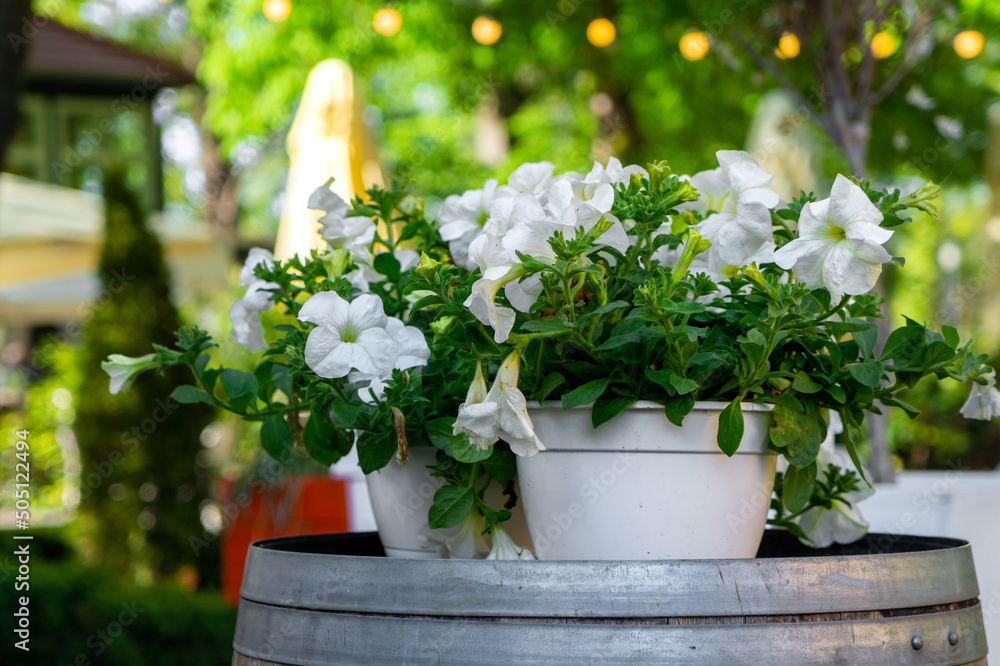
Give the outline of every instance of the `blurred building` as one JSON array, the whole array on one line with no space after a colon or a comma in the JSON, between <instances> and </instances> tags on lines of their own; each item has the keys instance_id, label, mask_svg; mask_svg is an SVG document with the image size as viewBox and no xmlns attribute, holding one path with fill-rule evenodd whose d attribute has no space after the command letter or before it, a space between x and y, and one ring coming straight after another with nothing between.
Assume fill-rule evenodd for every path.
<instances>
[{"instance_id":1,"label":"blurred building","mask_svg":"<svg viewBox=\"0 0 1000 666\"><path fill-rule=\"evenodd\" d=\"M195 77L186 70L48 20L30 41L25 66L25 84L20 103L25 118L5 158L5 173L0 174L0 330L4 343L31 337L32 330L60 327L83 319L103 290L95 275L104 228L101 182L110 167L124 167L128 186L137 193L163 243L177 293L183 294L197 284L224 284L229 248L215 243L209 229L201 227L171 227L162 223L163 185L159 130L153 122L152 101L158 89L192 83Z\"/></svg>"}]
</instances>

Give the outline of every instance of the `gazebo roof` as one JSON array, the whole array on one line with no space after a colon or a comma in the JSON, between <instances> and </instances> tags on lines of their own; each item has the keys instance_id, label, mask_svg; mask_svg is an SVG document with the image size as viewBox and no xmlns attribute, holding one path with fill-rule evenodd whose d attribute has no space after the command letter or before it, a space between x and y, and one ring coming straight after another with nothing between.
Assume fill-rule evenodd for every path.
<instances>
[{"instance_id":1,"label":"gazebo roof","mask_svg":"<svg viewBox=\"0 0 1000 666\"><path fill-rule=\"evenodd\" d=\"M116 95L131 92L137 85L151 91L167 86L183 85L194 81L194 75L182 67L137 52L122 46L48 20L29 41L25 65L25 90L33 92L53 92L83 94Z\"/></svg>"}]
</instances>

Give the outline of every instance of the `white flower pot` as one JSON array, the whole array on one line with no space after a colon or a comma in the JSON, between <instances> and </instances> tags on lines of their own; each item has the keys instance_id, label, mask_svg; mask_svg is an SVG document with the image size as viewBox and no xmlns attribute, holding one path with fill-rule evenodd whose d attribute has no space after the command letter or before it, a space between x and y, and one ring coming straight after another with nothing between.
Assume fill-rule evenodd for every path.
<instances>
[{"instance_id":1,"label":"white flower pot","mask_svg":"<svg viewBox=\"0 0 1000 666\"><path fill-rule=\"evenodd\" d=\"M380 539L388 557L428 558L447 557L447 552L440 541L432 538L432 533L427 522L427 515L435 493L444 483L444 479L431 476L426 466L434 464L437 449L426 447L414 447L408 450L408 462L400 467L393 458L385 467L365 476ZM458 530L452 529L450 535Z\"/></svg>"},{"instance_id":2,"label":"white flower pot","mask_svg":"<svg viewBox=\"0 0 1000 666\"><path fill-rule=\"evenodd\" d=\"M443 479L431 476L427 466L434 464L437 450L427 447L413 447L408 450L408 462L400 467L393 458L385 467L370 474L365 477L380 539L388 557L429 558L448 557L448 550L443 541L457 534L461 526L440 530L430 530L427 515L435 493L444 483ZM517 545L531 549L532 545L519 502L512 511L512 517L503 524ZM496 484L491 484L484 497L489 505L495 509L501 509L506 499Z\"/></svg>"},{"instance_id":3,"label":"white flower pot","mask_svg":"<svg viewBox=\"0 0 1000 666\"><path fill-rule=\"evenodd\" d=\"M666 419L661 405L640 400L610 422L593 430L589 406L564 411L558 402L528 407L535 431L547 449L533 456L517 458L518 477L528 526L539 560L622 560L754 557L763 534L771 498L776 456L767 450L770 413L768 405L743 404L745 428L740 448L731 459L720 451L716 442L719 416L726 403L698 402L679 428Z\"/></svg>"}]
</instances>

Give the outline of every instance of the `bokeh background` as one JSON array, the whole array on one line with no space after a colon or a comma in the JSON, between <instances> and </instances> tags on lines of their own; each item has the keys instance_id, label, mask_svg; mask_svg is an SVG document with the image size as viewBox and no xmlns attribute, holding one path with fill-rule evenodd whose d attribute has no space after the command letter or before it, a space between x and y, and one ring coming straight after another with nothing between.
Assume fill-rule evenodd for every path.
<instances>
[{"instance_id":1,"label":"bokeh background","mask_svg":"<svg viewBox=\"0 0 1000 666\"><path fill-rule=\"evenodd\" d=\"M15 652L6 638L0 650L5 663L177 663L228 664L243 554L250 539L275 534L360 528L356 475L342 468L337 478L303 457L280 465L262 456L254 429L207 409L177 408L165 402L178 376L144 377L128 395L110 396L99 363L108 353L145 354L151 342L168 343L180 322L197 322L215 335L227 365L247 366L251 356L229 341L227 311L237 294L236 273L250 246L274 247L281 219L295 209L289 178L290 154L328 145L350 191L399 178L432 202L506 174L524 161L550 160L561 170L583 170L614 155L631 164L665 159L677 174L714 168L716 149L744 148L776 176L774 186L787 200L804 189L825 196L836 172L852 174L910 192L930 180L942 186L939 220L921 219L889 244L906 269L888 267L880 283L889 319L955 325L998 363L1000 352L1000 5L988 0L929 1L587 0L452 0L381 3L346 0L5 0L0 12L0 455L3 469L0 529L14 530L15 433L29 429L32 481L32 652ZM1000 462L1000 425L956 418L966 390L927 380L906 398L924 412L916 421L894 412L873 420L867 446L875 479L888 483L899 470L994 470ZM302 95L312 67L329 58L347 63L340 78L313 97ZM0 599L10 600L16 568L12 555L0 554ZM326 124L305 123L309 108Z\"/></svg>"}]
</instances>

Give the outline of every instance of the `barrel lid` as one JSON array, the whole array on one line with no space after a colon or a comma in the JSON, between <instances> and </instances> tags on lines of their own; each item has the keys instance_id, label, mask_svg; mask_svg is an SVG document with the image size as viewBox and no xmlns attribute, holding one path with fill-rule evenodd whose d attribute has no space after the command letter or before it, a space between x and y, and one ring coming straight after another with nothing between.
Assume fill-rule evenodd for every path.
<instances>
[{"instance_id":1,"label":"barrel lid","mask_svg":"<svg viewBox=\"0 0 1000 666\"><path fill-rule=\"evenodd\" d=\"M820 550L808 549L786 532L767 530L757 559L638 561L513 561L386 558L376 533L317 535L276 538L254 542L249 550L241 592L242 599L262 604L326 611L446 616L517 617L681 617L809 614L926 607L975 599L979 593L970 546L965 540L872 533L853 544Z\"/></svg>"}]
</instances>

